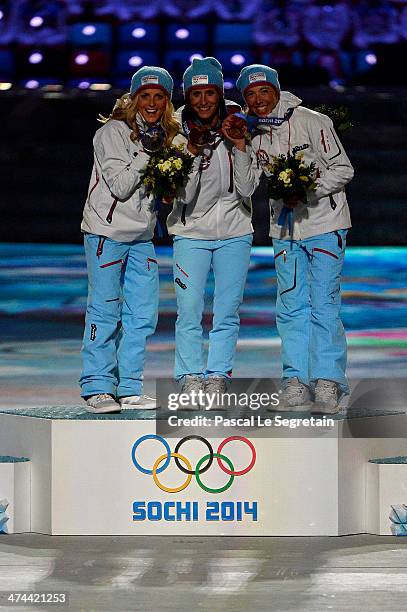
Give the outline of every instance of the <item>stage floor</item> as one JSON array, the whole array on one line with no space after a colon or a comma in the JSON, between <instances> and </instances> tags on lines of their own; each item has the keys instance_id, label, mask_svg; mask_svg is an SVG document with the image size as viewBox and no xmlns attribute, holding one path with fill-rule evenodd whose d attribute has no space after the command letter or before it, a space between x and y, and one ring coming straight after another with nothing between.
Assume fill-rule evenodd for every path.
<instances>
[{"instance_id":1,"label":"stage floor","mask_svg":"<svg viewBox=\"0 0 407 612\"><path fill-rule=\"evenodd\" d=\"M144 612L200 610L204 612L281 612L285 611L318 612L358 612L362 610L373 612L398 612L405 610L406 592L406 538L364 535L347 536L339 538L318 538L154 537L65 537L24 534L7 536L0 541L0 590L68 593L70 610L120 611L127 610ZM56 606L59 611L68 609Z\"/></svg>"},{"instance_id":2,"label":"stage floor","mask_svg":"<svg viewBox=\"0 0 407 612\"><path fill-rule=\"evenodd\" d=\"M85 260L81 246L61 245L0 244L0 408L11 408L47 405L74 405L80 402L77 382L80 371L80 348L87 287ZM343 294L342 315L349 343L349 379L404 377L407 370L407 248L388 248L348 248L342 284ZM244 303L241 310L241 330L234 372L235 377L276 377L280 376L279 345L275 324L276 283L272 247L260 247L253 250ZM156 377L171 377L174 353L175 293L173 287L170 248L159 248L157 252L161 277L159 322L157 332L148 344L145 391L153 394ZM213 285L212 278L208 286L205 320L206 329L210 324L210 307Z\"/></svg>"}]
</instances>

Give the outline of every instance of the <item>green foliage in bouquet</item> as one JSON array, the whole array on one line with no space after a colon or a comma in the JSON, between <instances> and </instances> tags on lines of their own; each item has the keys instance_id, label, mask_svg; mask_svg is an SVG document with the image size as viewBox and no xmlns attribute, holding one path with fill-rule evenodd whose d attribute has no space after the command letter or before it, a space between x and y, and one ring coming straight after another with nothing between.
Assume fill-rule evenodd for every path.
<instances>
[{"instance_id":1,"label":"green foliage in bouquet","mask_svg":"<svg viewBox=\"0 0 407 612\"><path fill-rule=\"evenodd\" d=\"M316 111L323 114L328 116L332 120L335 129L338 133L342 133L347 131L353 128L353 124L351 120L351 113L349 108L344 106L334 107L330 107L324 104L323 104L313 109Z\"/></svg>"},{"instance_id":2,"label":"green foliage in bouquet","mask_svg":"<svg viewBox=\"0 0 407 612\"><path fill-rule=\"evenodd\" d=\"M183 145L173 145L169 147L165 147L159 151L151 155L148 163L143 175L143 182L149 195L151 194L158 199L174 196L178 188L184 186L192 169L194 158L184 151Z\"/></svg>"},{"instance_id":3,"label":"green foliage in bouquet","mask_svg":"<svg viewBox=\"0 0 407 612\"><path fill-rule=\"evenodd\" d=\"M270 198L276 200L280 199L287 200L294 196L296 196L306 204L308 193L315 190L317 186L315 182L316 166L314 162L308 165L303 160L304 154L299 152L294 155L282 155L272 157L272 162L266 166L268 190L268 194Z\"/></svg>"}]
</instances>

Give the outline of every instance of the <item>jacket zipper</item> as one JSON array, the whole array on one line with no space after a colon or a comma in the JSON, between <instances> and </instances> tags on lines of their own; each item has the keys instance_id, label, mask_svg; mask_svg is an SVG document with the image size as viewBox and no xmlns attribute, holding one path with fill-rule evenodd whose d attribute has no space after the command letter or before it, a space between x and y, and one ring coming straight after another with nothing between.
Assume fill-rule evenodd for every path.
<instances>
[{"instance_id":1,"label":"jacket zipper","mask_svg":"<svg viewBox=\"0 0 407 612\"><path fill-rule=\"evenodd\" d=\"M220 198L222 198L223 190L225 186L224 183L224 177L223 168L224 164L222 163L221 156L218 149L216 151L218 157L220 172L220 183L221 189ZM218 239L219 241L220 229L219 225L220 227L221 212L218 200L216 207L216 226Z\"/></svg>"},{"instance_id":2,"label":"jacket zipper","mask_svg":"<svg viewBox=\"0 0 407 612\"><path fill-rule=\"evenodd\" d=\"M110 224L112 223L112 219L114 211L117 205L118 200L119 199L115 198L106 217L106 221Z\"/></svg>"},{"instance_id":3,"label":"jacket zipper","mask_svg":"<svg viewBox=\"0 0 407 612\"><path fill-rule=\"evenodd\" d=\"M186 214L187 204L184 204L182 208L181 217L181 221L184 226L186 225Z\"/></svg>"},{"instance_id":4,"label":"jacket zipper","mask_svg":"<svg viewBox=\"0 0 407 612\"><path fill-rule=\"evenodd\" d=\"M322 146L323 144L324 152L326 153L328 152L327 149L324 134L324 132L322 128L320 131L321 141Z\"/></svg>"},{"instance_id":5,"label":"jacket zipper","mask_svg":"<svg viewBox=\"0 0 407 612\"><path fill-rule=\"evenodd\" d=\"M94 190L97 186L99 182L99 175L97 169L95 168L96 179L94 184L90 190L88 194L87 201L87 203L89 203L90 197Z\"/></svg>"},{"instance_id":6,"label":"jacket zipper","mask_svg":"<svg viewBox=\"0 0 407 612\"><path fill-rule=\"evenodd\" d=\"M232 155L230 151L228 151L229 167L229 186L228 191L229 193L233 193L234 189L234 175L233 162Z\"/></svg>"}]
</instances>

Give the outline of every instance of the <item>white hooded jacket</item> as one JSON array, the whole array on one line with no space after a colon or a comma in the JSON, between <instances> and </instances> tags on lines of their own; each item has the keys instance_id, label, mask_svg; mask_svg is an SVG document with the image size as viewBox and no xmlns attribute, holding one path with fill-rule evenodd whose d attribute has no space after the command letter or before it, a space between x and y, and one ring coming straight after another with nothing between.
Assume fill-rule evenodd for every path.
<instances>
[{"instance_id":1,"label":"white hooded jacket","mask_svg":"<svg viewBox=\"0 0 407 612\"><path fill-rule=\"evenodd\" d=\"M253 232L251 221L251 200L249 196L245 197L240 193L235 180L233 147L222 139L213 151L210 147L203 149L203 154L196 157L186 187L178 192L172 211L166 220L169 234L196 239L213 240L219 240L242 236ZM185 135L181 135L174 140L174 144L183 143L186 147L186 140ZM177 112L176 117L181 124L182 107Z\"/></svg>"},{"instance_id":2,"label":"white hooded jacket","mask_svg":"<svg viewBox=\"0 0 407 612\"><path fill-rule=\"evenodd\" d=\"M142 173L148 162L149 158L139 141L133 143L130 139L131 129L124 121L110 120L96 131L93 141L94 151L94 161L87 198L85 205L81 231L111 238L120 242L127 242L135 240L150 240L153 236L156 219L153 197L147 195L142 180Z\"/></svg>"},{"instance_id":3,"label":"white hooded jacket","mask_svg":"<svg viewBox=\"0 0 407 612\"><path fill-rule=\"evenodd\" d=\"M352 225L344 187L353 178L354 170L334 129L331 119L320 113L301 106L301 100L291 93L282 91L279 102L269 117L283 117L290 108L294 109L290 117L279 126L261 126L252 139L251 147L247 146L245 153L234 148L235 168L235 179L237 190L245 197L251 196L257 187L265 165L270 162L272 156L289 153L294 154L300 151L304 154L304 161L307 165L315 161L317 169L317 189L309 195L307 204L299 203L293 210L293 240L299 240L341 229L347 229ZM279 239L287 239L291 238L288 226L281 227L277 222L283 205L282 200L270 200L270 236Z\"/></svg>"}]
</instances>

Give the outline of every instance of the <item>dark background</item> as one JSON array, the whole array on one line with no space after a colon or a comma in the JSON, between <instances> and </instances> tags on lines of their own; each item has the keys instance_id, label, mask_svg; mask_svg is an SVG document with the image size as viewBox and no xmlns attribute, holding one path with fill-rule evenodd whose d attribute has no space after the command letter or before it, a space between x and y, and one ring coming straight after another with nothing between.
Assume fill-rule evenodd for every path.
<instances>
[{"instance_id":1,"label":"dark background","mask_svg":"<svg viewBox=\"0 0 407 612\"><path fill-rule=\"evenodd\" d=\"M404 60L407 56L407 0L251 0L165 0L0 0L0 241L81 243L80 224L92 163L92 137L99 125L96 120L98 113L109 114L117 98L128 88L131 76L142 64L164 65L173 75L176 87L174 101L176 107L183 103L180 87L183 72L193 54L214 55L222 61L227 98L241 101L233 85L241 67L253 62L265 63L278 69L282 87L300 95L306 106L315 107L323 103L333 107L344 105L351 109L354 128L340 137L355 168L355 177L347 188L354 226L349 236L349 243L355 245L407 245L406 223L407 219L407 82ZM269 213L263 184L254 197L255 245L268 245ZM156 243L169 244L168 237Z\"/></svg>"},{"instance_id":2,"label":"dark background","mask_svg":"<svg viewBox=\"0 0 407 612\"><path fill-rule=\"evenodd\" d=\"M0 188L0 241L45 242L77 243L81 241L80 224L92 163L92 137L99 125L96 120L98 113L109 113L115 101L114 93L97 93L91 94L74 93L59 94L34 92L27 95L23 91L20 95L12 94L0 96L1 135L0 152L1 175ZM352 111L354 128L342 135L342 141L355 168L355 177L347 189L353 222L349 243L355 245L407 245L407 128L405 118L407 114L407 90L362 88L352 88L340 94L327 87L298 88L294 90L303 100L305 105L313 107L323 102L331 105L346 104ZM264 189L260 187L254 198L255 245L269 245L268 232L269 218ZM156 239L158 244L169 244L169 237L163 240ZM182 102L179 93L174 102Z\"/></svg>"}]
</instances>

